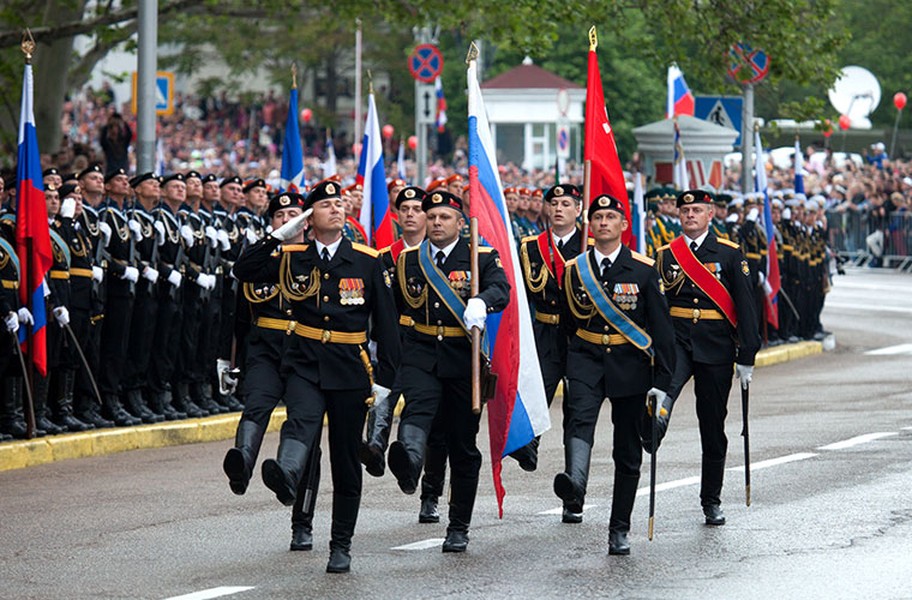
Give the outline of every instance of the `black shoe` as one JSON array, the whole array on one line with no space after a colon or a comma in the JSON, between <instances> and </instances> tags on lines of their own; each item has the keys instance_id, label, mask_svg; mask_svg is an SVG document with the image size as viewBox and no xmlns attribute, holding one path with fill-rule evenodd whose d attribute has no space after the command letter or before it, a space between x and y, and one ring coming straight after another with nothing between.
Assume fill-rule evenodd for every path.
<instances>
[{"instance_id":1,"label":"black shoe","mask_svg":"<svg viewBox=\"0 0 912 600\"><path fill-rule=\"evenodd\" d=\"M3 442L10 441L14 438L10 435L1 431L0 432L0 442Z\"/></svg>"},{"instance_id":2,"label":"black shoe","mask_svg":"<svg viewBox=\"0 0 912 600\"><path fill-rule=\"evenodd\" d=\"M294 485L290 485L285 472L276 460L268 459L262 463L262 477L265 485L276 494L277 499L285 506L293 506L296 497Z\"/></svg>"},{"instance_id":3,"label":"black shoe","mask_svg":"<svg viewBox=\"0 0 912 600\"><path fill-rule=\"evenodd\" d=\"M229 480L229 486L232 492L237 495L244 495L248 487L251 474L248 470L243 453L240 449L235 447L228 450L223 461L223 469Z\"/></svg>"},{"instance_id":4,"label":"black shoe","mask_svg":"<svg viewBox=\"0 0 912 600\"><path fill-rule=\"evenodd\" d=\"M516 460L523 471L530 472L534 472L537 468L537 457L538 459L537 446L533 448L533 443L530 442L530 444L518 449L509 455Z\"/></svg>"},{"instance_id":5,"label":"black shoe","mask_svg":"<svg viewBox=\"0 0 912 600\"><path fill-rule=\"evenodd\" d=\"M705 524L713 526L723 526L726 522L725 517L720 505L710 505L702 507L705 517Z\"/></svg>"},{"instance_id":6,"label":"black shoe","mask_svg":"<svg viewBox=\"0 0 912 600\"><path fill-rule=\"evenodd\" d=\"M627 532L611 531L609 534L609 555L630 555L630 549Z\"/></svg>"},{"instance_id":7,"label":"black shoe","mask_svg":"<svg viewBox=\"0 0 912 600\"><path fill-rule=\"evenodd\" d=\"M372 444L362 442L359 449L359 457L366 470L371 476L378 477L382 477L385 472L385 459L382 451Z\"/></svg>"},{"instance_id":8,"label":"black shoe","mask_svg":"<svg viewBox=\"0 0 912 600\"><path fill-rule=\"evenodd\" d=\"M351 557L349 551L336 548L332 549L326 570L327 573L346 573L350 571L351 565Z\"/></svg>"},{"instance_id":9,"label":"black shoe","mask_svg":"<svg viewBox=\"0 0 912 600\"><path fill-rule=\"evenodd\" d=\"M409 495L414 494L417 488L417 481L412 464L404 445L400 441L395 441L390 445L388 462L390 469L397 479L398 485L403 492Z\"/></svg>"},{"instance_id":10,"label":"black shoe","mask_svg":"<svg viewBox=\"0 0 912 600\"><path fill-rule=\"evenodd\" d=\"M56 423L70 432L80 432L95 429L94 425L82 421L70 414L61 414L58 418Z\"/></svg>"},{"instance_id":11,"label":"black shoe","mask_svg":"<svg viewBox=\"0 0 912 600\"><path fill-rule=\"evenodd\" d=\"M564 505L562 512L562 517L561 519L562 523L575 524L583 523L583 512L581 507L569 507ZM581 510L575 510L578 508Z\"/></svg>"},{"instance_id":12,"label":"black shoe","mask_svg":"<svg viewBox=\"0 0 912 600\"><path fill-rule=\"evenodd\" d=\"M27 432L27 425L24 420L17 418L12 418L3 424L3 431L15 439L25 439Z\"/></svg>"},{"instance_id":13,"label":"black shoe","mask_svg":"<svg viewBox=\"0 0 912 600\"><path fill-rule=\"evenodd\" d=\"M442 553L461 553L466 551L469 540L468 532L458 531L448 531L442 546Z\"/></svg>"},{"instance_id":14,"label":"black shoe","mask_svg":"<svg viewBox=\"0 0 912 600\"><path fill-rule=\"evenodd\" d=\"M113 427L115 423L105 418L93 408L89 408L76 415L80 421L91 424L96 428L106 428Z\"/></svg>"},{"instance_id":15,"label":"black shoe","mask_svg":"<svg viewBox=\"0 0 912 600\"><path fill-rule=\"evenodd\" d=\"M51 435L55 435L66 432L66 429L57 425L44 416L37 416L36 414L35 423L36 429L43 430Z\"/></svg>"},{"instance_id":16,"label":"black shoe","mask_svg":"<svg viewBox=\"0 0 912 600\"><path fill-rule=\"evenodd\" d=\"M580 496L580 491L569 475L565 472L561 472L554 477L553 488L556 495L566 503L578 503Z\"/></svg>"},{"instance_id":17,"label":"black shoe","mask_svg":"<svg viewBox=\"0 0 912 600\"><path fill-rule=\"evenodd\" d=\"M419 523L439 523L440 517L438 510L438 498L435 496L429 496L422 499L419 514Z\"/></svg>"},{"instance_id":18,"label":"black shoe","mask_svg":"<svg viewBox=\"0 0 912 600\"><path fill-rule=\"evenodd\" d=\"M301 525L302 526L295 525L293 528L293 533L290 548L291 551L311 551L313 547L313 539L312 530Z\"/></svg>"}]
</instances>

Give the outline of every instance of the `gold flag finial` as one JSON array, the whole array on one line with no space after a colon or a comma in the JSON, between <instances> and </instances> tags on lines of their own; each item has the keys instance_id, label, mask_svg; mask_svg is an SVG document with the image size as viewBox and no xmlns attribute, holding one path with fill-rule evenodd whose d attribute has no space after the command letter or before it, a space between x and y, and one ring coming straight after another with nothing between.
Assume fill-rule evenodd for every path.
<instances>
[{"instance_id":1,"label":"gold flag finial","mask_svg":"<svg viewBox=\"0 0 912 600\"><path fill-rule=\"evenodd\" d=\"M25 55L26 63L30 63L36 47L36 44L30 30L27 27L23 34L23 38L20 46L22 51Z\"/></svg>"},{"instance_id":2,"label":"gold flag finial","mask_svg":"<svg viewBox=\"0 0 912 600\"><path fill-rule=\"evenodd\" d=\"M373 86L371 70L369 69L367 70L368 82L368 93L372 95L374 93Z\"/></svg>"},{"instance_id":3,"label":"gold flag finial","mask_svg":"<svg viewBox=\"0 0 912 600\"><path fill-rule=\"evenodd\" d=\"M592 26L588 32L589 42L590 43L589 50L594 51L597 49L598 43L596 28L595 26Z\"/></svg>"},{"instance_id":4,"label":"gold flag finial","mask_svg":"<svg viewBox=\"0 0 912 600\"><path fill-rule=\"evenodd\" d=\"M466 58L466 63L467 65L474 61L478 59L479 52L478 48L474 41L472 41L469 47Z\"/></svg>"},{"instance_id":5,"label":"gold flag finial","mask_svg":"<svg viewBox=\"0 0 912 600\"><path fill-rule=\"evenodd\" d=\"M291 66L292 82L292 89L296 89L297 87L297 83L296 79L297 71L296 63L294 61Z\"/></svg>"}]
</instances>

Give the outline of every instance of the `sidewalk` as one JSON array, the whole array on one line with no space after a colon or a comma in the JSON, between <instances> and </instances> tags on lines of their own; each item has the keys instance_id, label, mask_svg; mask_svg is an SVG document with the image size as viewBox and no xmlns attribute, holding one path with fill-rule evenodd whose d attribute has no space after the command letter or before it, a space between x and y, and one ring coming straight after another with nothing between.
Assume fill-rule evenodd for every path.
<instances>
[{"instance_id":1,"label":"sidewalk","mask_svg":"<svg viewBox=\"0 0 912 600\"><path fill-rule=\"evenodd\" d=\"M112 428L0 443L0 471L18 469L62 460L111 454L131 450L226 440L234 437L240 413L232 413L227 415L222 415L130 427ZM823 343L814 341L807 341L763 349L756 357L755 367L766 367L817 354L823 353ZM279 407L273 412L268 431L278 431L286 417L285 407Z\"/></svg>"}]
</instances>

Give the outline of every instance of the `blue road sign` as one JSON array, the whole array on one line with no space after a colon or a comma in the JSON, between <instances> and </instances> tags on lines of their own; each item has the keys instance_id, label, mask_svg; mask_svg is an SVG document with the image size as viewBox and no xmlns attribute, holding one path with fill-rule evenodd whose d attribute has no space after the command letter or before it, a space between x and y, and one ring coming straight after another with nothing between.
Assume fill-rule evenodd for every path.
<instances>
[{"instance_id":1,"label":"blue road sign","mask_svg":"<svg viewBox=\"0 0 912 600\"><path fill-rule=\"evenodd\" d=\"M743 99L739 96L730 97L720 96L695 96L695 111L694 116L718 125L727 127L737 130L739 134L734 143L738 147L741 142L742 109Z\"/></svg>"}]
</instances>

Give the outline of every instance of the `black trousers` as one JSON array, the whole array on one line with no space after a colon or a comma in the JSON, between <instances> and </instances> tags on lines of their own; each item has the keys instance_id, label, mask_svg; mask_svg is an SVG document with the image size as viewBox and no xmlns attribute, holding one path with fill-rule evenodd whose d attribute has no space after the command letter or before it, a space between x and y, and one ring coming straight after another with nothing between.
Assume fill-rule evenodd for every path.
<instances>
[{"instance_id":1,"label":"black trousers","mask_svg":"<svg viewBox=\"0 0 912 600\"><path fill-rule=\"evenodd\" d=\"M202 302L200 298L201 288L196 284L188 280L184 289L181 309L182 317L182 323L180 331L179 350L176 365L176 372L175 376L179 381L187 383L201 383L203 379L202 362L200 348L200 332L202 324Z\"/></svg>"},{"instance_id":2,"label":"black trousers","mask_svg":"<svg viewBox=\"0 0 912 600\"><path fill-rule=\"evenodd\" d=\"M536 343L536 348L544 384L547 404L551 406L557 386L566 373L567 357L567 340L560 326L542 323L535 320L533 326Z\"/></svg>"},{"instance_id":3,"label":"black trousers","mask_svg":"<svg viewBox=\"0 0 912 600\"><path fill-rule=\"evenodd\" d=\"M144 279L141 284L137 286L137 295L134 301L128 346L129 360L125 366L124 388L128 390L143 389L147 384L147 374L152 354L158 308L157 287Z\"/></svg>"},{"instance_id":4,"label":"black trousers","mask_svg":"<svg viewBox=\"0 0 912 600\"><path fill-rule=\"evenodd\" d=\"M155 392L162 392L170 388L172 376L175 368L175 359L178 351L181 325L180 298L179 293L174 298L166 291L159 294L159 304L157 320L153 342L153 349L148 372L149 388Z\"/></svg>"},{"instance_id":5,"label":"black trousers","mask_svg":"<svg viewBox=\"0 0 912 600\"><path fill-rule=\"evenodd\" d=\"M286 337L285 332L255 328L251 332L249 347L244 368L243 393L247 397L241 419L252 421L265 430L274 409L282 399L285 389L280 370L282 348Z\"/></svg>"},{"instance_id":6,"label":"black trousers","mask_svg":"<svg viewBox=\"0 0 912 600\"><path fill-rule=\"evenodd\" d=\"M122 282L117 282L116 287L113 281L108 287L105 308L104 325L101 332L100 351L100 371L97 375L100 392L103 396L117 395L125 370L132 313L133 299L128 293L118 293L118 289L126 284Z\"/></svg>"}]
</instances>

